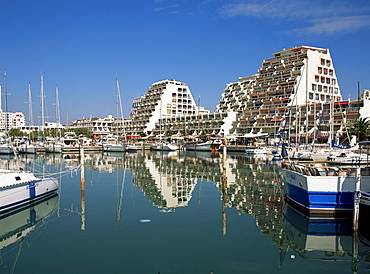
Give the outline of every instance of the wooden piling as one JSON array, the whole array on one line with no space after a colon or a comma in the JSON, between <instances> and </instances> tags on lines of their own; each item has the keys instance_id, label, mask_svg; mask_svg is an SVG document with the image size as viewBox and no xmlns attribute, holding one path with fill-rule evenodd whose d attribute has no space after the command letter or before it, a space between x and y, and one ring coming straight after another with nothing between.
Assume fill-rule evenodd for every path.
<instances>
[{"instance_id":1,"label":"wooden piling","mask_svg":"<svg viewBox=\"0 0 370 274\"><path fill-rule=\"evenodd\" d=\"M361 190L361 168L359 167L357 168L356 169L356 188L354 192L354 201L353 220L353 231L357 232L358 230L359 209Z\"/></svg>"},{"instance_id":2,"label":"wooden piling","mask_svg":"<svg viewBox=\"0 0 370 274\"><path fill-rule=\"evenodd\" d=\"M81 230L85 230L85 185L84 166L84 151L82 147L80 150L80 155L81 173L81 182L80 187L81 185Z\"/></svg>"}]
</instances>

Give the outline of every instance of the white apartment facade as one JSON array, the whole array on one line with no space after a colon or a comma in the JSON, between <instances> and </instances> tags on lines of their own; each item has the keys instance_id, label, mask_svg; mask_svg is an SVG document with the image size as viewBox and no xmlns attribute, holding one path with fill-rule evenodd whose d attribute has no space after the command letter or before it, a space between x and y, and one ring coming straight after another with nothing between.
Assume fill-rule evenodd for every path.
<instances>
[{"instance_id":1,"label":"white apartment facade","mask_svg":"<svg viewBox=\"0 0 370 274\"><path fill-rule=\"evenodd\" d=\"M17 112L13 113L9 112L3 112L0 108L0 131L4 132L7 131L8 131L13 128L19 128L25 125L25 118L23 113L21 112Z\"/></svg>"},{"instance_id":2,"label":"white apartment facade","mask_svg":"<svg viewBox=\"0 0 370 274\"><path fill-rule=\"evenodd\" d=\"M160 131L163 125L161 123L169 119L177 117L198 116L196 115L209 113L209 111L197 106L187 84L174 80L167 80L169 79L153 83L144 96L135 98L132 106L132 110L130 115L130 119L125 120L124 126L126 132L133 134L145 133L151 135L156 128Z\"/></svg>"},{"instance_id":3,"label":"white apartment facade","mask_svg":"<svg viewBox=\"0 0 370 274\"><path fill-rule=\"evenodd\" d=\"M343 101L338 81L329 49L306 46L287 49L273 53L273 57L263 60L257 74L245 77L240 77L237 82L227 84L215 112L211 113L196 104L188 86L184 83L174 80L165 80L153 83L144 95L134 99L130 119L112 121L110 131L124 134L139 135L143 133L153 136L174 134L179 135L202 135L206 134L259 136L263 134L276 135L288 133L295 138L305 137L307 141L319 131L319 136L324 137L330 132L342 133L349 121L356 119L360 113L362 117L370 117L366 107L370 104L370 92L365 90L361 98L350 101ZM76 123L75 127L82 127Z\"/></svg>"},{"instance_id":4,"label":"white apartment facade","mask_svg":"<svg viewBox=\"0 0 370 274\"><path fill-rule=\"evenodd\" d=\"M242 77L236 82L227 85L217 107L217 111L222 112L234 111L238 113L237 123L234 134L249 134L272 133L277 134L282 133L289 115L289 127L295 126L293 133L306 132L319 129L319 119L324 115L328 116L327 120L334 116L328 114L329 106L343 101L329 49L301 46L273 53L273 57L262 61L262 65L259 69L257 74L247 77ZM337 125L338 130L342 125ZM336 107L332 107L333 112Z\"/></svg>"},{"instance_id":5,"label":"white apartment facade","mask_svg":"<svg viewBox=\"0 0 370 274\"><path fill-rule=\"evenodd\" d=\"M111 134L112 134L112 130L114 122L116 119L111 115L106 116L108 117L100 117L88 118L77 120L75 120L71 123L66 126L66 130L73 129L84 129L88 130L93 134L97 136L105 136Z\"/></svg>"}]
</instances>

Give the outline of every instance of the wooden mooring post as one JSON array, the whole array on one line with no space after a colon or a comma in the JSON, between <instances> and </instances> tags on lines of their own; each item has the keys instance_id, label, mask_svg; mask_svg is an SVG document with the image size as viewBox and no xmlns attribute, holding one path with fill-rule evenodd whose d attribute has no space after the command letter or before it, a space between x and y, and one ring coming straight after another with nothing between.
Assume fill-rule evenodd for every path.
<instances>
[{"instance_id":1,"label":"wooden mooring post","mask_svg":"<svg viewBox=\"0 0 370 274\"><path fill-rule=\"evenodd\" d=\"M226 219L226 215L227 195L227 177L226 172L227 154L227 150L226 143L223 147L223 160L222 165L223 171L222 190L222 218L223 228L222 235L225 236L227 232Z\"/></svg>"},{"instance_id":2,"label":"wooden mooring post","mask_svg":"<svg viewBox=\"0 0 370 274\"><path fill-rule=\"evenodd\" d=\"M80 182L81 190L81 230L85 230L85 185L84 166L84 150L82 147L80 150L80 155L81 173L81 184Z\"/></svg>"},{"instance_id":3,"label":"wooden mooring post","mask_svg":"<svg viewBox=\"0 0 370 274\"><path fill-rule=\"evenodd\" d=\"M353 220L353 231L357 232L358 230L359 212L360 201L361 191L361 168L359 167L357 168L356 169L356 189L354 192L354 201Z\"/></svg>"}]
</instances>

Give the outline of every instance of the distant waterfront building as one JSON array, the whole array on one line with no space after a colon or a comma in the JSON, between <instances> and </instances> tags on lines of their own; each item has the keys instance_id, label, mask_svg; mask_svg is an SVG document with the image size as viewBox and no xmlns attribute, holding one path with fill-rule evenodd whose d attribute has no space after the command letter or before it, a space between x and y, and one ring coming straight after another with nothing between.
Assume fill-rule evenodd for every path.
<instances>
[{"instance_id":1,"label":"distant waterfront building","mask_svg":"<svg viewBox=\"0 0 370 274\"><path fill-rule=\"evenodd\" d=\"M25 125L25 118L23 113L21 112L17 112L13 113L9 112L3 112L0 108L0 131L5 132L6 130L8 131L13 128L17 128L21 127Z\"/></svg>"},{"instance_id":2,"label":"distant waterfront building","mask_svg":"<svg viewBox=\"0 0 370 274\"><path fill-rule=\"evenodd\" d=\"M258 73L247 77L240 77L237 82L227 84L215 112L212 113L196 104L188 86L184 83L173 80L165 80L154 83L143 96L134 99L129 119L116 119L107 125L107 131L114 132L125 135L139 135L143 133L150 136L189 135L199 135L212 134L226 136L246 136L250 137L263 135L273 137L289 137L291 141L309 143L315 136L324 141L345 135L348 124L359 117L370 117L370 90L365 90L360 98L353 100L343 100L338 81L329 49L305 46L287 49L274 53L272 58L264 59ZM81 127L81 123L74 121L76 127ZM87 118L83 125L87 128Z\"/></svg>"},{"instance_id":3,"label":"distant waterfront building","mask_svg":"<svg viewBox=\"0 0 370 274\"><path fill-rule=\"evenodd\" d=\"M173 80L164 80L152 84L145 95L141 97L135 98L132 107L130 118L125 121L124 127L126 132L137 135L141 133L152 134L156 130L158 135L160 131L165 128L167 121L177 117L195 117L201 114L207 114L210 112L202 107L197 106L188 86L184 83Z\"/></svg>"},{"instance_id":4,"label":"distant waterfront building","mask_svg":"<svg viewBox=\"0 0 370 274\"><path fill-rule=\"evenodd\" d=\"M15 113L3 111L3 104L2 96L3 96L2 92L2 88L0 85L0 132L6 132L13 128L15 128L20 127L25 125L25 117L23 113L21 112L15 112ZM6 87L4 92L5 94L6 92ZM5 107L4 107L5 110L7 108ZM6 74L7 73L3 74L6 75Z\"/></svg>"},{"instance_id":5,"label":"distant waterfront building","mask_svg":"<svg viewBox=\"0 0 370 274\"><path fill-rule=\"evenodd\" d=\"M105 136L113 133L112 132L113 124L115 120L116 119L111 116L113 115L109 115L106 117L101 117L87 118L76 120L66 126L67 129L85 129L89 131L96 136Z\"/></svg>"},{"instance_id":6,"label":"distant waterfront building","mask_svg":"<svg viewBox=\"0 0 370 274\"><path fill-rule=\"evenodd\" d=\"M227 84L217 109L214 113L199 114L191 116L169 117L162 118L159 123L163 131L185 132L190 135L212 134L242 136L260 136L264 134L270 136L282 136L294 138L296 142L307 142L315 137L323 139L334 138L345 134L347 124L357 118L360 113L364 117L370 117L370 110L368 114L366 108L370 101L370 93L365 91L362 97L356 100L350 100L343 101L329 49L302 46L288 49L273 53L273 57L263 60L257 74L241 78L236 82ZM329 136L330 131L334 136Z\"/></svg>"},{"instance_id":7,"label":"distant waterfront building","mask_svg":"<svg viewBox=\"0 0 370 274\"><path fill-rule=\"evenodd\" d=\"M242 77L236 82L227 85L219 102L217 111L222 112L234 111L238 112L234 135L267 133L271 135L288 134L292 137L312 137L318 131L327 136L328 132L338 132L342 131L348 119L352 120L355 110L359 105L355 102L342 101L341 93L329 49L303 46L287 49L274 53L272 58L263 60L257 74L247 77Z\"/></svg>"}]
</instances>

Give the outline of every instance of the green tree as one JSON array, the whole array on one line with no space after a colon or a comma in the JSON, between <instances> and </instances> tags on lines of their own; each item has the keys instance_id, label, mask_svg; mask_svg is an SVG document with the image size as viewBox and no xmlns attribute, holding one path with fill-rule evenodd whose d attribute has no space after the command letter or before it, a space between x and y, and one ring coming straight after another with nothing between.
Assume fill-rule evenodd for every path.
<instances>
[{"instance_id":1,"label":"green tree","mask_svg":"<svg viewBox=\"0 0 370 274\"><path fill-rule=\"evenodd\" d=\"M367 119L369 118L361 118L357 119L351 123L348 129L348 133L351 135L356 135L358 139L358 141L362 141L366 140L366 138L370 136L370 120Z\"/></svg>"},{"instance_id":2,"label":"green tree","mask_svg":"<svg viewBox=\"0 0 370 274\"><path fill-rule=\"evenodd\" d=\"M13 128L9 130L8 135L11 137L20 137L28 135L26 133L21 131L22 130L15 128Z\"/></svg>"},{"instance_id":3,"label":"green tree","mask_svg":"<svg viewBox=\"0 0 370 274\"><path fill-rule=\"evenodd\" d=\"M77 136L82 135L86 137L90 137L91 132L90 131L89 129L85 128L75 128L77 129L73 129L69 130L75 132Z\"/></svg>"}]
</instances>

